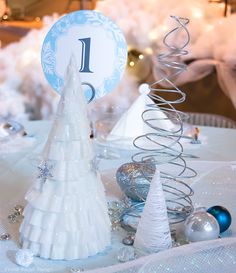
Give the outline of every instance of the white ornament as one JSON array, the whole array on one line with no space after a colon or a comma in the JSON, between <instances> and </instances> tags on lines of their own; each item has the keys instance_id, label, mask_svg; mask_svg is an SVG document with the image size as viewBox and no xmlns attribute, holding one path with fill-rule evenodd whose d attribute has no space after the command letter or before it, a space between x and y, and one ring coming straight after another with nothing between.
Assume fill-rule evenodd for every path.
<instances>
[{"instance_id":1,"label":"white ornament","mask_svg":"<svg viewBox=\"0 0 236 273\"><path fill-rule=\"evenodd\" d=\"M169 224L168 219L165 197L163 191L160 177L160 173L157 169L151 183L149 191L146 201L145 206L138 225L134 243L134 246L140 254L146 254L158 252L172 247L172 243Z\"/></svg>"},{"instance_id":2,"label":"white ornament","mask_svg":"<svg viewBox=\"0 0 236 273\"><path fill-rule=\"evenodd\" d=\"M150 93L150 89L149 84L145 83L144 83L139 86L139 90L140 94L146 94L146 95Z\"/></svg>"},{"instance_id":3,"label":"white ornament","mask_svg":"<svg viewBox=\"0 0 236 273\"><path fill-rule=\"evenodd\" d=\"M110 244L111 234L107 205L104 188L100 178L93 166L94 155L90 135L90 128L86 113L87 104L85 99L76 67L75 61L72 58L68 68L66 83L58 107L57 114L55 119L42 155L42 162L39 166L39 173L34 184L27 194L26 199L28 203L24 211L24 219L20 228L20 235L23 247L32 251L38 256L48 259L64 259L66 260L86 258L101 252Z\"/></svg>"},{"instance_id":4,"label":"white ornament","mask_svg":"<svg viewBox=\"0 0 236 273\"><path fill-rule=\"evenodd\" d=\"M21 249L17 251L15 257L16 263L21 266L25 267L29 267L32 263L34 258L34 256L33 252L27 249Z\"/></svg>"},{"instance_id":5,"label":"white ornament","mask_svg":"<svg viewBox=\"0 0 236 273\"><path fill-rule=\"evenodd\" d=\"M195 242L208 240L217 239L219 236L220 232L220 228L218 223L214 216L213 216L205 211L196 211L191 214L186 220L184 224L184 231L186 238L189 242Z\"/></svg>"}]
</instances>

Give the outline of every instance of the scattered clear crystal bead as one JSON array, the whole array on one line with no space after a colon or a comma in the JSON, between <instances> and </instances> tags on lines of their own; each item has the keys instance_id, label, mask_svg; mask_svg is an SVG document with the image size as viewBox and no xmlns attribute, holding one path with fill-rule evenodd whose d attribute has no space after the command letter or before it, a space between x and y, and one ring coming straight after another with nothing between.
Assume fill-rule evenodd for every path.
<instances>
[{"instance_id":1,"label":"scattered clear crystal bead","mask_svg":"<svg viewBox=\"0 0 236 273\"><path fill-rule=\"evenodd\" d=\"M85 270L82 268L71 268L70 271L72 273L77 273L82 272Z\"/></svg>"},{"instance_id":2,"label":"scattered clear crystal bead","mask_svg":"<svg viewBox=\"0 0 236 273\"><path fill-rule=\"evenodd\" d=\"M117 256L118 261L123 262L125 262L135 259L135 255L134 248L132 247L124 247L120 249L119 250Z\"/></svg>"},{"instance_id":3,"label":"scattered clear crystal bead","mask_svg":"<svg viewBox=\"0 0 236 273\"><path fill-rule=\"evenodd\" d=\"M24 207L21 205L16 205L14 208L15 211L20 215L23 213Z\"/></svg>"},{"instance_id":4,"label":"scattered clear crystal bead","mask_svg":"<svg viewBox=\"0 0 236 273\"><path fill-rule=\"evenodd\" d=\"M17 220L17 216L14 214L10 214L9 216L8 214L8 219L10 223L15 223Z\"/></svg>"}]
</instances>

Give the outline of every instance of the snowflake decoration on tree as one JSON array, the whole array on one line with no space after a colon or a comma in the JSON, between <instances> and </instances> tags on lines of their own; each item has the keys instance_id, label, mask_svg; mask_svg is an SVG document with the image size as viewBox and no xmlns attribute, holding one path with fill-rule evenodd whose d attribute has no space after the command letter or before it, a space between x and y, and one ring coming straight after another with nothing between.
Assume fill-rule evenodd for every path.
<instances>
[{"instance_id":1,"label":"snowflake decoration on tree","mask_svg":"<svg viewBox=\"0 0 236 273\"><path fill-rule=\"evenodd\" d=\"M45 161L41 163L38 167L39 173L37 178L40 179L44 183L46 182L47 178L52 178L53 176L51 172L52 168L53 170L53 165L50 165Z\"/></svg>"}]
</instances>

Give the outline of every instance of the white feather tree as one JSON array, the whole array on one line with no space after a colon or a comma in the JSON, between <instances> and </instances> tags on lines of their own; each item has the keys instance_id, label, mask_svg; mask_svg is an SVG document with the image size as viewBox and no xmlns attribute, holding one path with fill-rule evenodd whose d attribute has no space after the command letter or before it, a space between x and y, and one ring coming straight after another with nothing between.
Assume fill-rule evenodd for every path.
<instances>
[{"instance_id":1,"label":"white feather tree","mask_svg":"<svg viewBox=\"0 0 236 273\"><path fill-rule=\"evenodd\" d=\"M166 204L161 181L160 177L160 173L157 169L151 182L149 192L146 201L145 206L138 225L134 243L134 246L139 254L148 254L158 252L170 248L172 245L170 230L168 219Z\"/></svg>"},{"instance_id":2,"label":"white feather tree","mask_svg":"<svg viewBox=\"0 0 236 273\"><path fill-rule=\"evenodd\" d=\"M22 246L24 248L32 250L35 255L45 258L52 259L81 259L102 252L110 243L110 223L104 189L99 176L95 170L93 164L94 157L91 142L89 137L90 132L86 109L87 105L83 92L78 74L77 65L72 57L67 70L66 82L58 107L57 114L42 155L42 161L38 168L39 172L38 176L35 180L32 187L26 195L27 205L24 212L24 220L20 228L20 234Z\"/></svg>"}]
</instances>

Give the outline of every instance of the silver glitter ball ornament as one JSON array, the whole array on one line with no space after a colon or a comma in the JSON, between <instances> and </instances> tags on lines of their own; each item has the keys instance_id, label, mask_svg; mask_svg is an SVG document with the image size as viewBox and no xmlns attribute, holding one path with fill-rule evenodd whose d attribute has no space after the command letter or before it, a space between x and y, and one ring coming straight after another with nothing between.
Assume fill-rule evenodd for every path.
<instances>
[{"instance_id":1,"label":"silver glitter ball ornament","mask_svg":"<svg viewBox=\"0 0 236 273\"><path fill-rule=\"evenodd\" d=\"M130 198L135 201L142 201L146 200L147 194L150 186L150 182L155 172L155 165L150 162L146 162L148 163L126 163L119 167L116 174L116 179L121 189L128 198Z\"/></svg>"},{"instance_id":2,"label":"silver glitter ball ornament","mask_svg":"<svg viewBox=\"0 0 236 273\"><path fill-rule=\"evenodd\" d=\"M184 224L184 231L186 238L189 242L194 242L207 240L216 239L219 237L220 230L219 225L217 221L213 216L208 213L204 211L196 211L198 212L193 212L186 220Z\"/></svg>"}]
</instances>

